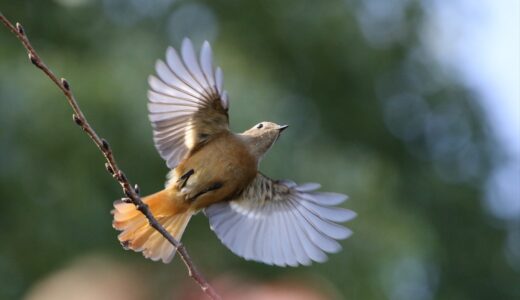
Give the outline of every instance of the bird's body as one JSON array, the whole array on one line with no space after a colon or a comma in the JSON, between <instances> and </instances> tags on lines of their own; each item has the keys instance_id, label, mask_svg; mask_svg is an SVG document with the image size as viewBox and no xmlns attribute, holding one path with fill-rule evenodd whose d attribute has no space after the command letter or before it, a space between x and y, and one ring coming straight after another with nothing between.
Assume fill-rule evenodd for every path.
<instances>
[{"instance_id":1,"label":"bird's body","mask_svg":"<svg viewBox=\"0 0 520 300\"><path fill-rule=\"evenodd\" d=\"M182 202L189 205L193 210L199 210L213 203L234 198L253 180L257 172L257 162L255 158L248 150L242 138L238 135L227 132L219 135L195 151L194 151L173 170L166 189L180 196ZM183 177L188 175L183 181Z\"/></svg>"},{"instance_id":2,"label":"bird's body","mask_svg":"<svg viewBox=\"0 0 520 300\"><path fill-rule=\"evenodd\" d=\"M182 59L172 47L167 50L167 63L158 60L156 68L159 78L151 76L148 108L154 132L155 145L171 170L164 190L144 198L145 202L159 221L175 238L180 239L192 215L203 210L210 220L210 225L224 244L237 254L246 258L280 266L304 264L327 259L324 252L337 252L341 247L336 240L348 237L351 233L348 229L335 223L347 221L356 215L351 211L334 207L345 200L346 196L340 194L317 192L318 184L297 185L290 181L274 181L258 172L258 166L264 155L275 142L286 127L269 122L262 122L241 134L232 133L228 126L228 94L222 90L222 74L219 69L213 71L211 50L207 41L203 46L199 64L190 41L185 39L182 46ZM136 251L142 251L147 258L169 262L176 251L160 234L150 227L145 218L131 205L117 200L114 206L114 227L122 231L118 237L125 246Z\"/></svg>"}]
</instances>

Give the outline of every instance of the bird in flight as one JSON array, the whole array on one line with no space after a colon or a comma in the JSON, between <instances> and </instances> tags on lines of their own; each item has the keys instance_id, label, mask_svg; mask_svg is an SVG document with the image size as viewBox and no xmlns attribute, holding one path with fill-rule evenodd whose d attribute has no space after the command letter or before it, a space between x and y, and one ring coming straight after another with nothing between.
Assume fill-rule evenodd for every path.
<instances>
[{"instance_id":1,"label":"bird in flight","mask_svg":"<svg viewBox=\"0 0 520 300\"><path fill-rule=\"evenodd\" d=\"M165 189L143 199L162 226L179 241L191 217L202 210L208 218L210 226L224 245L237 255L246 259L279 266L310 265L312 261L323 262L328 258L326 254L341 251L341 245L337 242L350 236L351 231L338 223L349 221L355 217L354 211L336 207L348 198L342 194L316 191L321 187L316 183L307 183L299 185L289 180L274 180L258 171L260 161L288 126L264 121L239 134L230 131L228 112L230 103L227 92L223 88L223 75L220 68L214 69L212 51L208 41L204 42L198 57L191 42L187 37L182 43L180 54L172 47L167 49L165 61L158 60L155 66L157 76L149 76L148 109L156 148L170 170ZM131 204L116 200L113 212L113 227L121 232L118 236L119 241L128 248L143 253L144 257L169 263L174 256L176 250L166 239L149 225L147 219Z\"/></svg>"}]
</instances>

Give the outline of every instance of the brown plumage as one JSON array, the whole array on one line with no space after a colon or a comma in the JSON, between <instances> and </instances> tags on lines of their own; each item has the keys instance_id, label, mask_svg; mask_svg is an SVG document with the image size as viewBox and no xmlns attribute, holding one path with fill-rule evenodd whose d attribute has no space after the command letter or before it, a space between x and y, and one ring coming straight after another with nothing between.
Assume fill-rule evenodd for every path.
<instances>
[{"instance_id":1,"label":"brown plumage","mask_svg":"<svg viewBox=\"0 0 520 300\"><path fill-rule=\"evenodd\" d=\"M151 76L148 107L153 128L155 145L172 170L164 190L144 198L158 220L175 238L180 239L191 217L203 209L210 220L211 226L223 243L237 254L246 258L280 266L304 264L327 259L324 252L336 252L341 248L336 240L345 238L351 234L349 230L335 223L347 221L356 215L351 211L333 207L345 200L346 196L340 194L317 192L318 184L297 185L290 181L273 181L258 172L258 166L263 156L275 142L286 127L269 122L262 122L241 134L229 132L228 117L229 100L222 88L222 73L219 68L214 72L209 43L204 43L199 60L195 55L191 42L186 39L183 43L180 57L172 47L167 50L166 63L158 60L156 67L159 78ZM115 202L113 227L122 231L118 237L122 244L135 251L142 251L145 257L169 263L175 252L172 246L157 232L149 226L146 219L130 204Z\"/></svg>"}]
</instances>

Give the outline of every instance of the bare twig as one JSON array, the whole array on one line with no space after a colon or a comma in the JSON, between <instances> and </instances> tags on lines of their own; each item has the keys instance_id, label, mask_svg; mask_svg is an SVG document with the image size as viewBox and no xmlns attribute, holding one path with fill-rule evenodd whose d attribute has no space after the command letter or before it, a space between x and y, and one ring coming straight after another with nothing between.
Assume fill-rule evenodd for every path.
<instances>
[{"instance_id":1,"label":"bare twig","mask_svg":"<svg viewBox=\"0 0 520 300\"><path fill-rule=\"evenodd\" d=\"M138 186L132 187L128 179L117 165L111 148L106 140L98 136L85 117L78 104L72 92L70 85L66 79L62 78L60 79L47 67L31 44L23 28L19 22L15 26L0 13L0 20L21 42L28 53L29 58L32 63L49 77L60 89L64 94L73 111L73 120L77 125L81 127L101 151L106 160L105 166L107 170L118 182L121 186L126 197L122 199L129 203L133 203L136 207L148 220L150 225L167 239L176 249L188 270L189 276L193 278L204 292L212 299L222 299L197 269L190 257L184 245L178 241L166 230L160 224L155 218L148 207L142 200L139 194Z\"/></svg>"}]
</instances>

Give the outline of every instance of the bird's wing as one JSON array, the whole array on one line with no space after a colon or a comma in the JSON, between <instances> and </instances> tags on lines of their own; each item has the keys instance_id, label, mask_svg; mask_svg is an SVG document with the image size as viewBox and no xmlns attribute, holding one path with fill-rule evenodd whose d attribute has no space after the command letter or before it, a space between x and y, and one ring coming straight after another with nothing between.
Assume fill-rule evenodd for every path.
<instances>
[{"instance_id":1,"label":"bird's wing","mask_svg":"<svg viewBox=\"0 0 520 300\"><path fill-rule=\"evenodd\" d=\"M234 253L246 259L281 266L309 265L313 261L322 262L327 259L326 252L333 253L340 251L341 245L336 241L349 237L352 231L336 223L345 222L354 218L356 214L352 211L335 206L346 200L347 196L340 194L315 191L321 187L315 183L310 183L298 185L290 181L275 181L259 173L255 179L244 191L239 198L228 202L222 202L211 205L205 209L211 227L221 241Z\"/></svg>"},{"instance_id":2,"label":"bird's wing","mask_svg":"<svg viewBox=\"0 0 520 300\"><path fill-rule=\"evenodd\" d=\"M149 76L149 82L148 101L149 118L152 125L155 145L162 158L166 160L168 167L174 169L190 150L207 141L217 134L229 130L228 116L227 112L229 105L227 93L222 87L223 79L221 68L214 70L211 47L207 41L203 44L199 58L195 53L191 40L185 38L182 44L180 57L175 48L169 47L166 53L166 62L158 60L155 67L158 76Z\"/></svg>"}]
</instances>

